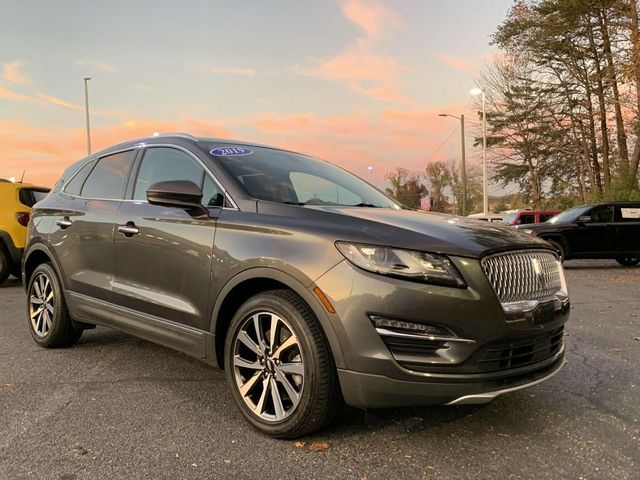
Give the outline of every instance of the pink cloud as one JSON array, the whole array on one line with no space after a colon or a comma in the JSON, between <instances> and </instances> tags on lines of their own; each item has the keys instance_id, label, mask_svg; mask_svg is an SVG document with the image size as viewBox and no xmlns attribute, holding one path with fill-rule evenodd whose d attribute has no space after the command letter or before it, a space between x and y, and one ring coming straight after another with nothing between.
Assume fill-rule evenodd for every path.
<instances>
[{"instance_id":1,"label":"pink cloud","mask_svg":"<svg viewBox=\"0 0 640 480\"><path fill-rule=\"evenodd\" d=\"M34 99L27 95L11 90L0 84L0 99L15 101L24 102L33 101Z\"/></svg>"},{"instance_id":2,"label":"pink cloud","mask_svg":"<svg viewBox=\"0 0 640 480\"><path fill-rule=\"evenodd\" d=\"M213 67L209 69L211 73L226 75L238 75L251 77L255 76L255 71L254 69L238 67Z\"/></svg>"},{"instance_id":3,"label":"pink cloud","mask_svg":"<svg viewBox=\"0 0 640 480\"><path fill-rule=\"evenodd\" d=\"M28 85L31 81L23 75L21 71L24 63L20 61L14 61L3 64L3 78L8 82L20 85Z\"/></svg>"},{"instance_id":4,"label":"pink cloud","mask_svg":"<svg viewBox=\"0 0 640 480\"><path fill-rule=\"evenodd\" d=\"M394 12L382 6L370 1L356 0L347 0L342 2L341 7L343 15L350 21L363 31L368 37L380 37L391 27L399 24L398 18Z\"/></svg>"},{"instance_id":5,"label":"pink cloud","mask_svg":"<svg viewBox=\"0 0 640 480\"><path fill-rule=\"evenodd\" d=\"M82 106L68 102L58 97L38 92L37 95L38 98L43 101L50 104L74 110L80 111L84 111L84 108Z\"/></svg>"},{"instance_id":6,"label":"pink cloud","mask_svg":"<svg viewBox=\"0 0 640 480\"><path fill-rule=\"evenodd\" d=\"M467 58L459 57L446 53L438 53L438 59L442 62L451 67L456 69L461 70L472 72L476 72L478 68L476 64L473 60Z\"/></svg>"}]
</instances>

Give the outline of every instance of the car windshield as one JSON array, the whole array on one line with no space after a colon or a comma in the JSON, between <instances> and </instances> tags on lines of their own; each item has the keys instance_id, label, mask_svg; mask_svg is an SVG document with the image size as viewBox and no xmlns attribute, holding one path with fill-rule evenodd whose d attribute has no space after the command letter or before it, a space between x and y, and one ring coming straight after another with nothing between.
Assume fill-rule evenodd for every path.
<instances>
[{"instance_id":1,"label":"car windshield","mask_svg":"<svg viewBox=\"0 0 640 480\"><path fill-rule=\"evenodd\" d=\"M516 217L518 213L516 212L508 214L507 215L502 221L503 224L507 225L511 225Z\"/></svg>"},{"instance_id":2,"label":"car windshield","mask_svg":"<svg viewBox=\"0 0 640 480\"><path fill-rule=\"evenodd\" d=\"M564 211L555 216L548 220L547 224L548 223L556 224L557 223L569 223L574 220L590 207L588 206L582 206L580 207L574 207Z\"/></svg>"},{"instance_id":3,"label":"car windshield","mask_svg":"<svg viewBox=\"0 0 640 480\"><path fill-rule=\"evenodd\" d=\"M399 205L368 183L340 168L310 156L265 147L221 146L217 144L206 145L210 155L218 161L240 184L249 195L259 200L298 205L373 207L399 209Z\"/></svg>"}]
</instances>

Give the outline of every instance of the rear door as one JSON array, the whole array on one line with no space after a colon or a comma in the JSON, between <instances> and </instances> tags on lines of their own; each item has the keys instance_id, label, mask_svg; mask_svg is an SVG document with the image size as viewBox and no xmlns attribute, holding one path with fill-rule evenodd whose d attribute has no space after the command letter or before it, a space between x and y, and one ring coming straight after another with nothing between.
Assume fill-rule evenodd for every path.
<instances>
[{"instance_id":1,"label":"rear door","mask_svg":"<svg viewBox=\"0 0 640 480\"><path fill-rule=\"evenodd\" d=\"M638 256L640 252L640 203L636 204L615 205L616 235L616 252L627 255Z\"/></svg>"},{"instance_id":2,"label":"rear door","mask_svg":"<svg viewBox=\"0 0 640 480\"><path fill-rule=\"evenodd\" d=\"M135 154L135 150L128 150L104 156L84 166L65 186L64 191L60 193L54 214L55 219L49 242L57 258L64 277L66 289L74 293L104 301L111 301L111 284L113 280L113 239L116 214L121 203Z\"/></svg>"},{"instance_id":3,"label":"rear door","mask_svg":"<svg viewBox=\"0 0 640 480\"><path fill-rule=\"evenodd\" d=\"M113 292L117 303L143 314L203 330L208 328L210 307L212 303L209 293L212 254L216 223L215 219L224 203L224 197L220 188L195 155L182 147L166 146L147 147L137 168L137 174L127 200L122 203L117 215L117 226L115 236L115 275ZM196 183L203 191L203 205L210 208L210 218L194 218L183 209L149 204L146 199L147 188L155 183L170 180L187 180ZM165 344L173 339L155 339ZM184 351L184 345L171 345Z\"/></svg>"}]
</instances>

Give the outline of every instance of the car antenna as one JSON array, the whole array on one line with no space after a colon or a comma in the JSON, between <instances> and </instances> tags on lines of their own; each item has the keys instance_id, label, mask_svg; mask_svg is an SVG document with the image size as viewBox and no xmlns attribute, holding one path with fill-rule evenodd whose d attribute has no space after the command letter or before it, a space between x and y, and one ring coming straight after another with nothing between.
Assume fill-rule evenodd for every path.
<instances>
[{"instance_id":1,"label":"car antenna","mask_svg":"<svg viewBox=\"0 0 640 480\"><path fill-rule=\"evenodd\" d=\"M24 178L25 174L25 170L24 169L19 183L23 183Z\"/></svg>"}]
</instances>

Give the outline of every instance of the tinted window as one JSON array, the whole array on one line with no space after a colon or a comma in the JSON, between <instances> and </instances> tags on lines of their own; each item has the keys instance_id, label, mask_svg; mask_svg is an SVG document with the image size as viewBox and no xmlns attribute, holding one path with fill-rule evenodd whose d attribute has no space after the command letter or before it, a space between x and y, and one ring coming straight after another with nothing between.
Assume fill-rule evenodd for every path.
<instances>
[{"instance_id":1,"label":"tinted window","mask_svg":"<svg viewBox=\"0 0 640 480\"><path fill-rule=\"evenodd\" d=\"M616 222L640 222L640 204L634 205L616 206Z\"/></svg>"},{"instance_id":2,"label":"tinted window","mask_svg":"<svg viewBox=\"0 0 640 480\"><path fill-rule=\"evenodd\" d=\"M546 222L555 216L552 214L540 214L540 222Z\"/></svg>"},{"instance_id":3,"label":"tinted window","mask_svg":"<svg viewBox=\"0 0 640 480\"><path fill-rule=\"evenodd\" d=\"M306 155L263 147L237 148L244 153L234 153L232 148L221 148L215 144L201 144L209 151L216 152L212 156L233 176L249 195L260 200L284 203L302 203L307 201L311 204L348 205L375 206L398 209L399 205L370 185L357 177L331 164ZM328 194L332 188L334 193Z\"/></svg>"},{"instance_id":4,"label":"tinted window","mask_svg":"<svg viewBox=\"0 0 640 480\"><path fill-rule=\"evenodd\" d=\"M591 222L596 223L608 223L613 222L614 210L613 206L601 206L593 209L588 213L591 217Z\"/></svg>"},{"instance_id":5,"label":"tinted window","mask_svg":"<svg viewBox=\"0 0 640 480\"><path fill-rule=\"evenodd\" d=\"M101 158L89 175L84 184L81 190L81 196L88 198L107 199L119 199L123 196L127 176L129 172L130 162L133 156L133 151L128 151L115 154Z\"/></svg>"},{"instance_id":6,"label":"tinted window","mask_svg":"<svg viewBox=\"0 0 640 480\"><path fill-rule=\"evenodd\" d=\"M93 166L93 162L89 162L81 168L75 176L65 185L64 190L67 193L74 195L80 195L80 192L85 181Z\"/></svg>"},{"instance_id":7,"label":"tinted window","mask_svg":"<svg viewBox=\"0 0 640 480\"><path fill-rule=\"evenodd\" d=\"M48 190L22 189L20 189L19 194L19 199L22 204L26 206L31 207L43 199L48 195Z\"/></svg>"},{"instance_id":8,"label":"tinted window","mask_svg":"<svg viewBox=\"0 0 640 480\"><path fill-rule=\"evenodd\" d=\"M517 224L522 225L527 224L531 224L535 223L535 215L533 214L521 214L517 222Z\"/></svg>"},{"instance_id":9,"label":"tinted window","mask_svg":"<svg viewBox=\"0 0 640 480\"><path fill-rule=\"evenodd\" d=\"M204 182L202 189L203 192L202 203L205 206L213 207L217 206L221 207L226 206L225 201L225 197L224 195L218 186L209 175L205 175Z\"/></svg>"},{"instance_id":10,"label":"tinted window","mask_svg":"<svg viewBox=\"0 0 640 480\"><path fill-rule=\"evenodd\" d=\"M204 175L204 170L196 160L187 153L177 149L171 148L158 147L146 149L138 174L135 185L133 197L136 200L146 200L146 193L148 188L157 182L182 180L191 181L202 188L202 184Z\"/></svg>"}]
</instances>

